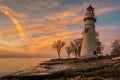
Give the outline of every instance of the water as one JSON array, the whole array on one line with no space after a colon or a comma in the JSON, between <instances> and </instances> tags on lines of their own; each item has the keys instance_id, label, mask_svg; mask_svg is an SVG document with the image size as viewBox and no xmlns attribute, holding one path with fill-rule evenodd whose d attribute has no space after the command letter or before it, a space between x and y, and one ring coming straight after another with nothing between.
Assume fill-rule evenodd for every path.
<instances>
[{"instance_id":1,"label":"water","mask_svg":"<svg viewBox=\"0 0 120 80\"><path fill-rule=\"evenodd\" d=\"M16 72L22 70L29 68L33 66L35 66L39 64L37 63L42 63L44 61L50 60L50 58L0 58L0 77L5 75L9 75L8 74Z\"/></svg>"}]
</instances>

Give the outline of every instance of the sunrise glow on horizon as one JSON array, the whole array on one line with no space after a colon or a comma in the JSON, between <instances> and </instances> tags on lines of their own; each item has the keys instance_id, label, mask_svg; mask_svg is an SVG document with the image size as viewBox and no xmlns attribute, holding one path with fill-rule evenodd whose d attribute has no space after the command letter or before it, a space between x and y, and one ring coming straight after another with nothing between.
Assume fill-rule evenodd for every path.
<instances>
[{"instance_id":1,"label":"sunrise glow on horizon","mask_svg":"<svg viewBox=\"0 0 120 80\"><path fill-rule=\"evenodd\" d=\"M120 37L120 1L110 0L82 0L0 0L0 57L30 57L34 56L45 57L53 57L57 56L56 51L52 48L51 44L56 40L60 39L66 42L66 45L69 45L70 41L74 40L75 39L80 38L83 36L81 34L84 28L84 24L83 19L86 9L90 3L92 4L95 9L95 13L97 17L96 27L96 31L99 31L100 36L99 37L101 41L104 45L105 43L105 48L103 52L103 54L109 54L111 51L111 44L115 39L119 39ZM61 51L62 57L64 57L67 55L64 49Z\"/></svg>"}]
</instances>

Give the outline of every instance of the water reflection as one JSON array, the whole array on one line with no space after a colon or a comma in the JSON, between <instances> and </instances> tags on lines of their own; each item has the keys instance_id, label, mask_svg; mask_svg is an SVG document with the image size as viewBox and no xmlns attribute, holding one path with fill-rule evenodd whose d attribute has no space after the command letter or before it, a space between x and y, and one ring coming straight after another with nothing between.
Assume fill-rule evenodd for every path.
<instances>
[{"instance_id":1,"label":"water reflection","mask_svg":"<svg viewBox=\"0 0 120 80\"><path fill-rule=\"evenodd\" d=\"M50 58L1 58L0 61L0 76L6 75L11 73L26 69L26 68L30 68L32 66L38 65L37 64L42 62L45 61L50 60Z\"/></svg>"}]
</instances>

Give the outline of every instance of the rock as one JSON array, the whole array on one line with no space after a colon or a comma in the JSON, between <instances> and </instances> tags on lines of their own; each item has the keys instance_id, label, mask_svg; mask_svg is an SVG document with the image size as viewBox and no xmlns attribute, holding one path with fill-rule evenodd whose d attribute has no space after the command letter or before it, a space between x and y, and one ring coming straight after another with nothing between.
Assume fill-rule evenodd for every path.
<instances>
[{"instance_id":1,"label":"rock","mask_svg":"<svg viewBox=\"0 0 120 80\"><path fill-rule=\"evenodd\" d=\"M89 59L78 59L80 60L73 59L67 60L69 59L55 60L55 59L48 61L45 62L40 64L40 65L31 69L29 69L26 71L22 71L17 73L2 77L1 79L4 80L32 80L30 79L37 80L50 80L48 79L53 80L120 80L120 62L119 60L105 59L97 59L91 58ZM42 69L42 70L40 69L41 67Z\"/></svg>"}]
</instances>

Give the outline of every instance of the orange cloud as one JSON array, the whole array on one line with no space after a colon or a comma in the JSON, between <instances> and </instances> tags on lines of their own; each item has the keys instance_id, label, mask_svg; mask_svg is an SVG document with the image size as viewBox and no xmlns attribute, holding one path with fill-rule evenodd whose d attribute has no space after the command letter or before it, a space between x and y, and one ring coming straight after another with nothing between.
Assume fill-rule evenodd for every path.
<instances>
[{"instance_id":1,"label":"orange cloud","mask_svg":"<svg viewBox=\"0 0 120 80\"><path fill-rule=\"evenodd\" d=\"M27 6L27 10L28 9L32 10L33 8L33 6L37 8L39 7L39 10L51 9L56 7L60 5L58 4L60 4L58 0L51 1L47 0L43 0L39 1L40 0L36 1L32 1L32 6Z\"/></svg>"},{"instance_id":2,"label":"orange cloud","mask_svg":"<svg viewBox=\"0 0 120 80\"><path fill-rule=\"evenodd\" d=\"M38 39L37 38L33 40L30 44L29 50L30 49L32 53L36 53L39 52L40 48L41 48L47 45L50 45L52 44L54 40L57 40L62 38L63 39L69 38L71 36L65 36L71 33L69 32L63 32L65 33L54 34L50 36L43 36L40 38L44 39L45 37L45 40L43 41L41 41ZM51 47L52 46L50 46L50 47Z\"/></svg>"},{"instance_id":3,"label":"orange cloud","mask_svg":"<svg viewBox=\"0 0 120 80\"><path fill-rule=\"evenodd\" d=\"M7 16L11 19L16 26L16 27L18 30L20 34L21 38L21 39L25 41L26 37L27 37L24 30L21 26L18 20L14 17L13 17L12 13L13 13L17 14L14 12L11 11L13 10L10 10L7 6L1 5L0 8L1 11ZM15 14L15 16L16 16L16 15Z\"/></svg>"},{"instance_id":4,"label":"orange cloud","mask_svg":"<svg viewBox=\"0 0 120 80\"><path fill-rule=\"evenodd\" d=\"M49 45L49 48L51 48L51 44L55 41L59 39L61 39L66 42L71 41L73 39L82 37L81 32L83 31L77 30L79 31L68 32L70 31L66 32L63 32L54 34L47 36L49 35L46 36L44 35L34 39L32 39L36 41L32 41L30 44L29 50L30 49L32 53L38 53L42 50L43 52L44 48L47 49ZM44 40L39 40L40 38ZM46 51L44 52L48 52L48 53L50 52Z\"/></svg>"},{"instance_id":5,"label":"orange cloud","mask_svg":"<svg viewBox=\"0 0 120 80\"><path fill-rule=\"evenodd\" d=\"M27 16L25 14L16 12L15 11L11 11L11 15L12 15L17 18L26 18Z\"/></svg>"},{"instance_id":6,"label":"orange cloud","mask_svg":"<svg viewBox=\"0 0 120 80\"><path fill-rule=\"evenodd\" d=\"M20 21L24 23L19 24L19 23L16 18L20 18L27 19L25 15L24 14L13 11L10 9L4 9L7 11L6 14L7 16L11 17L11 19L15 24L15 25L19 27L17 29L21 32L18 32L22 35L21 37L25 39L26 35L28 38L25 43L24 41L23 44L23 48L27 48L26 47L33 53L43 53L41 52L49 53L49 50L53 51L52 50L51 45L52 44L54 40L61 39L65 41L67 43L76 38L80 38L81 36L81 30L72 31L66 30L70 27L67 25L72 24L81 24L83 21L83 15L80 14L85 11L86 7L86 4L82 4L84 5L80 5L70 6L69 5L68 10L64 10L51 13L45 13L44 19L42 21L38 19L40 18L42 19L40 14L39 16L33 15L33 17L39 17L33 22L22 21ZM56 2L52 1L52 4L50 0L50 4L52 5L48 6L49 2L47 3L43 1L41 1L41 3L36 2L32 4L36 7L35 8L39 5L41 10L42 9L45 10L46 8L51 9L60 5L59 4L56 0ZM101 15L108 12L112 12L120 9L120 6L116 6L112 7L107 7L95 9L95 14L97 15ZM2 36L4 36L8 37L7 39L15 39L15 37L11 37L11 35L16 35L17 33L17 31L13 28L9 30L5 30L4 32L0 32ZM103 28L97 29L101 32L100 35L103 35L99 37L103 40L102 41L106 42L105 37L107 36L103 36L107 33L104 33L104 32L115 29L115 27L113 26L109 28ZM33 10L33 6L29 6L28 5L29 9ZM25 27L24 28L23 31L20 27L21 25ZM109 39L111 38L111 34L110 37L108 34ZM27 17L31 17L31 15L27 16ZM46 50L48 48L50 49L48 50ZM4 10L1 11L5 12ZM33 21L32 17L31 20ZM49 33L44 33L47 32ZM27 36L30 35L29 37ZM12 18L11 16L12 14ZM34 34L35 32L35 36ZM97 5L96 6L97 8ZM9 13L11 14L8 14ZM17 37L16 38L17 40ZM18 42L19 44L19 41Z\"/></svg>"},{"instance_id":7,"label":"orange cloud","mask_svg":"<svg viewBox=\"0 0 120 80\"><path fill-rule=\"evenodd\" d=\"M48 19L55 22L56 23L63 24L61 25L66 25L72 23L72 24L81 23L83 18L82 16L77 14L77 12L71 11L65 11L63 12L55 13L51 15L45 17ZM78 20L79 20L79 21L78 22Z\"/></svg>"}]
</instances>

